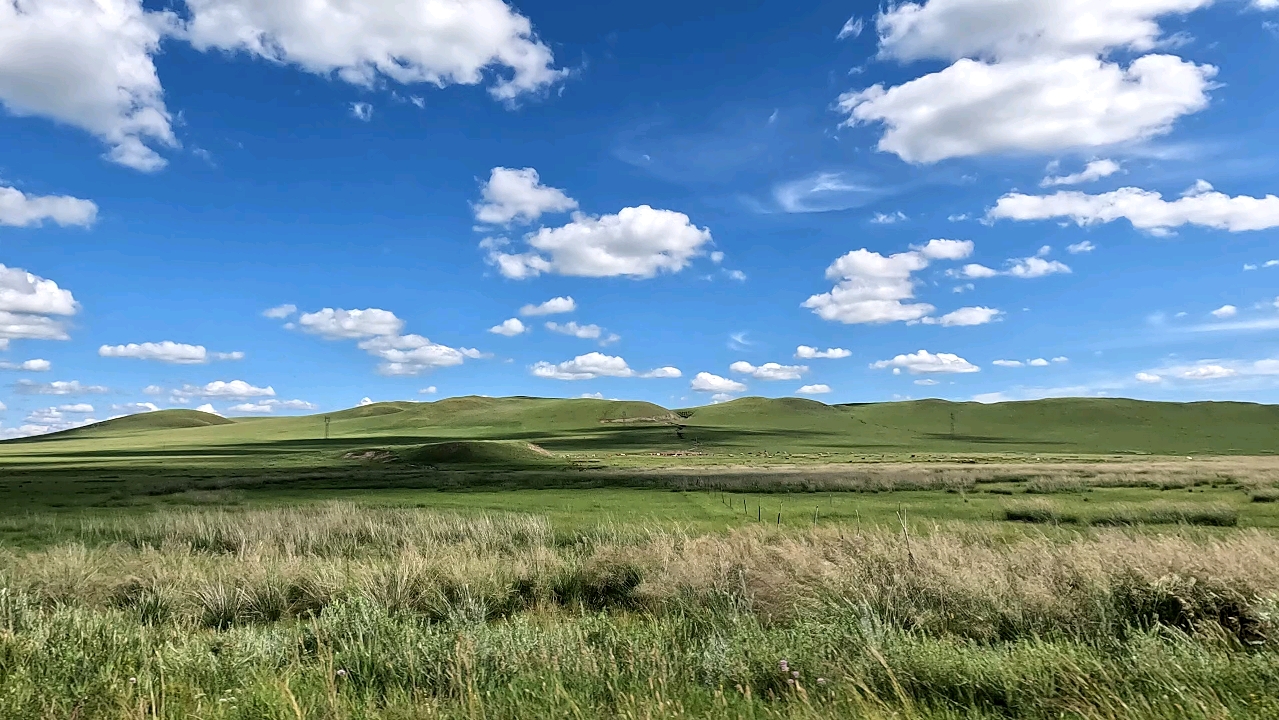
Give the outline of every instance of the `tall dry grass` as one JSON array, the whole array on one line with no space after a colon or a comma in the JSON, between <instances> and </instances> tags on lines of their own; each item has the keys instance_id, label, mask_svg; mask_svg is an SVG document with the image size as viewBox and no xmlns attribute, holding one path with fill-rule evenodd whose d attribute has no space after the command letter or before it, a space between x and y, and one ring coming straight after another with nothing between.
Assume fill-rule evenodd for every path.
<instances>
[{"instance_id":1,"label":"tall dry grass","mask_svg":"<svg viewBox=\"0 0 1279 720\"><path fill-rule=\"evenodd\" d=\"M797 531L755 526L718 535L613 527L558 534L545 519L519 515L461 516L420 511L333 505L309 510L189 511L142 518L85 521L78 540L38 550L0 552L0 716L8 718L249 718L568 717L1175 718L1274 717L1279 708L1279 537L1255 530L1212 535L1185 528L1161 536L1110 528L1015 538L974 526L942 527L920 535L828 529Z\"/></svg>"}]
</instances>

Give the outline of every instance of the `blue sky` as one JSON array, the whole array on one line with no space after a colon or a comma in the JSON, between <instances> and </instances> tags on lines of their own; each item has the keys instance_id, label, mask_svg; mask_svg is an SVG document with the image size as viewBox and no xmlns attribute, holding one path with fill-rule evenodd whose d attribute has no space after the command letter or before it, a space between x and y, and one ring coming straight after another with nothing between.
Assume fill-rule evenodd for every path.
<instances>
[{"instance_id":1,"label":"blue sky","mask_svg":"<svg viewBox=\"0 0 1279 720\"><path fill-rule=\"evenodd\" d=\"M343 2L278 1L0 0L0 435L25 435L154 407L205 407L227 415L309 413L383 400L426 400L462 394L617 397L685 407L745 395L806 395L831 403L930 397L991 401L1070 396L1279 401L1279 265L1276 128L1279 3L1274 0L930 0L918 3L649 2L642 13L606 4L438 0Z\"/></svg>"}]
</instances>

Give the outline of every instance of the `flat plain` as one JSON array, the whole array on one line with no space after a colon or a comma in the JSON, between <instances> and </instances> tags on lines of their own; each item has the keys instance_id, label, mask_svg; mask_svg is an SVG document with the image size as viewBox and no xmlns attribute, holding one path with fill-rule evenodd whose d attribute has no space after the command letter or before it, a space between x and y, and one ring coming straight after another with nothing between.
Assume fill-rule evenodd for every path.
<instances>
[{"instance_id":1,"label":"flat plain","mask_svg":"<svg viewBox=\"0 0 1279 720\"><path fill-rule=\"evenodd\" d=\"M1171 404L1082 398L988 405L934 401L849 406L750 398L715 406L671 411L648 403L472 397L428 403L380 403L325 416L232 420L187 410L147 413L0 447L0 716L18 718L802 717L939 718L1261 718L1279 716L1279 408L1241 403Z\"/></svg>"}]
</instances>

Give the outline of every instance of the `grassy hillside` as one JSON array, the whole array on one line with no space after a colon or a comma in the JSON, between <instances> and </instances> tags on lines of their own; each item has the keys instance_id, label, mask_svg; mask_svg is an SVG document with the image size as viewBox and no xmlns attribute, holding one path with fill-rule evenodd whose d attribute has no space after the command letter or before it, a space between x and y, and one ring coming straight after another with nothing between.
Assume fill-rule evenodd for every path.
<instances>
[{"instance_id":1,"label":"grassy hillside","mask_svg":"<svg viewBox=\"0 0 1279 720\"><path fill-rule=\"evenodd\" d=\"M1174 455L1265 454L1279 450L1279 406L1238 403L1160 403L1115 399L1056 399L986 405L935 400L830 406L812 400L751 398L675 412L650 403L575 399L461 397L427 403L380 403L329 414L326 440L325 415L229 420L189 410L170 410L122 418L58 434L0 444L0 467L37 466L53 463L84 465L196 465L300 467L343 465L346 451L376 446L391 450L462 440L511 441L536 444L557 454L642 457L655 454L708 456L852 454L869 455L1039 453L1052 455L1129 453Z\"/></svg>"}]
</instances>

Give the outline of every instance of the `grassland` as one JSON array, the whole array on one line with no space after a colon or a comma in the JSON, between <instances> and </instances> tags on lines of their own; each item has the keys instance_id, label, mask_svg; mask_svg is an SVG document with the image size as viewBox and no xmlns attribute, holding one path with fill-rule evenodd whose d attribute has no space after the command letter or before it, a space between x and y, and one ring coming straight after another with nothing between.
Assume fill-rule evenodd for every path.
<instances>
[{"instance_id":1,"label":"grassland","mask_svg":"<svg viewBox=\"0 0 1279 720\"><path fill-rule=\"evenodd\" d=\"M327 440L322 417L228 420L187 411L130 417L41 439L0 444L0 718L443 718L612 717L963 718L1267 718L1279 716L1279 534L1279 415L1268 406L1069 400L987 406L933 402L831 407L808 401L748 399L713 407L671 411L643 403L464 398L434 403L378 404L331 415Z\"/></svg>"}]
</instances>

